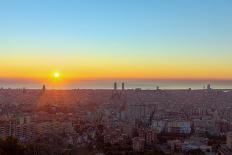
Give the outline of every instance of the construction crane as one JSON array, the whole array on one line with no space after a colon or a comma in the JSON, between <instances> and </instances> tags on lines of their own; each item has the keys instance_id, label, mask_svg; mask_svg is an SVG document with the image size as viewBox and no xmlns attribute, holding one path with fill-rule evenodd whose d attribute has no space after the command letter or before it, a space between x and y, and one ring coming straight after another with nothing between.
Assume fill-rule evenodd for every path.
<instances>
[{"instance_id":1,"label":"construction crane","mask_svg":"<svg viewBox=\"0 0 232 155\"><path fill-rule=\"evenodd\" d=\"M151 126L151 123L155 113L157 109L156 106L151 113L149 119L148 126Z\"/></svg>"}]
</instances>

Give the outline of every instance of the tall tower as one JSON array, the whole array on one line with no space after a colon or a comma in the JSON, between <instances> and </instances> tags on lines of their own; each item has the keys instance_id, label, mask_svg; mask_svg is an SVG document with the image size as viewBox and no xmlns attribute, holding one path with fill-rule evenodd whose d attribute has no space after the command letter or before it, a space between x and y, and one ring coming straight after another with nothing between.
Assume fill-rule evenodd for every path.
<instances>
[{"instance_id":1,"label":"tall tower","mask_svg":"<svg viewBox=\"0 0 232 155\"><path fill-rule=\"evenodd\" d=\"M114 82L114 89L116 92L117 88L117 84L118 83Z\"/></svg>"},{"instance_id":2,"label":"tall tower","mask_svg":"<svg viewBox=\"0 0 232 155\"><path fill-rule=\"evenodd\" d=\"M23 88L23 93L26 93L26 88Z\"/></svg>"},{"instance_id":3,"label":"tall tower","mask_svg":"<svg viewBox=\"0 0 232 155\"><path fill-rule=\"evenodd\" d=\"M207 90L211 90L211 87L209 83L207 86Z\"/></svg>"},{"instance_id":4,"label":"tall tower","mask_svg":"<svg viewBox=\"0 0 232 155\"><path fill-rule=\"evenodd\" d=\"M43 93L45 93L46 87L44 84L42 89Z\"/></svg>"},{"instance_id":5,"label":"tall tower","mask_svg":"<svg viewBox=\"0 0 232 155\"><path fill-rule=\"evenodd\" d=\"M122 89L124 92L125 87L125 83L123 81L122 85Z\"/></svg>"}]
</instances>

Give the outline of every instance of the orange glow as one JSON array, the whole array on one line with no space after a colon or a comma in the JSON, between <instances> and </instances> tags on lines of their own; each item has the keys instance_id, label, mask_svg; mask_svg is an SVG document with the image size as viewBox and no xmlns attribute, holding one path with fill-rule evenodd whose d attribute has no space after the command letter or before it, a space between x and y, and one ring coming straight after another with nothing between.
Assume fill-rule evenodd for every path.
<instances>
[{"instance_id":1,"label":"orange glow","mask_svg":"<svg viewBox=\"0 0 232 155\"><path fill-rule=\"evenodd\" d=\"M226 79L232 79L231 64L230 57L220 58L224 60L219 63L215 63L214 59L206 59L204 56L196 58L194 56L190 57L177 57L173 56L168 57L158 56L139 56L123 57L119 56L95 55L91 57L87 54L67 56L68 55L53 55L48 53L48 56L40 55L36 55L32 57L28 57L27 55L7 55L3 57L0 57L0 78L8 78L27 79L43 81L47 81L55 83L62 83L75 80L96 79L117 79L115 78L124 79ZM57 68L60 70L53 70Z\"/></svg>"}]
</instances>

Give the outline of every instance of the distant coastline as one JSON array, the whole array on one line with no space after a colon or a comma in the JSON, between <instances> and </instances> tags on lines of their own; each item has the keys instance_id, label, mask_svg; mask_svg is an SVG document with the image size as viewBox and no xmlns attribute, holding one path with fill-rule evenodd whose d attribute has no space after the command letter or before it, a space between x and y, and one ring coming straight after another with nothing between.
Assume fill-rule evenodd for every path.
<instances>
[{"instance_id":1,"label":"distant coastline","mask_svg":"<svg viewBox=\"0 0 232 155\"><path fill-rule=\"evenodd\" d=\"M137 88L154 90L158 85L160 89L189 89L187 88L196 89L202 89L206 88L207 84L210 84L213 89L232 89L232 80L149 80L121 80L123 79L117 80L118 79L110 80L85 80L75 81L61 85L57 85L53 86L45 82L29 80L14 80L0 79L0 88L13 88L11 89L18 88L39 89L41 88L44 83L48 89L102 89L112 89L113 87L113 83L115 82L119 83L118 84L119 89L122 82L126 83L125 84L125 88L128 89L133 89Z\"/></svg>"}]
</instances>

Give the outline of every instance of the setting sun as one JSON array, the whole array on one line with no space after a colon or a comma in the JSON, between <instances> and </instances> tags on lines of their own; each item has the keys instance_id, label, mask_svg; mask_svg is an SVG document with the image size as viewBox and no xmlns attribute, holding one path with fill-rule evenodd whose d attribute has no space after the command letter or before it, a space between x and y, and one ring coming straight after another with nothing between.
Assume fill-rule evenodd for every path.
<instances>
[{"instance_id":1,"label":"setting sun","mask_svg":"<svg viewBox=\"0 0 232 155\"><path fill-rule=\"evenodd\" d=\"M54 78L59 78L60 77L60 73L59 72L55 72L53 75Z\"/></svg>"}]
</instances>

